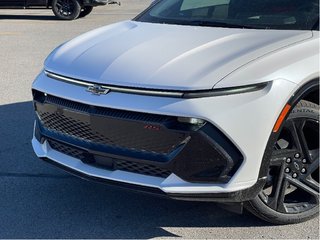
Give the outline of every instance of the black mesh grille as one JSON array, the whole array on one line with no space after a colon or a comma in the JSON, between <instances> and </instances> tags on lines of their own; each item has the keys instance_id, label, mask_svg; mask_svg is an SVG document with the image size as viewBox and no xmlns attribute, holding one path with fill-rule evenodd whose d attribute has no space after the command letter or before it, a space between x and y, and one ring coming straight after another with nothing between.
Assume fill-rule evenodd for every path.
<instances>
[{"instance_id":1,"label":"black mesh grille","mask_svg":"<svg viewBox=\"0 0 320 240\"><path fill-rule=\"evenodd\" d=\"M106 168L109 170L119 170L131 172L146 175L159 177L166 178L171 174L171 172L160 168L156 166L149 164L138 163L129 161L121 160L112 160L113 162L110 167L106 167L105 165L95 163L94 160L93 161L92 165L93 164L101 168ZM72 146L55 141L50 139L48 141L51 148L57 151L70 156L78 159L84 162L89 154L82 150ZM92 156L93 160L95 156Z\"/></svg>"},{"instance_id":2,"label":"black mesh grille","mask_svg":"<svg viewBox=\"0 0 320 240\"><path fill-rule=\"evenodd\" d=\"M96 132L92 131L92 130L89 123L83 122L70 118L66 117L62 115L54 114L46 112L39 112L40 117L42 122L46 128L50 129L63 134L82 139L98 143L111 143L113 142L108 139L107 139L102 135Z\"/></svg>"},{"instance_id":3,"label":"black mesh grille","mask_svg":"<svg viewBox=\"0 0 320 240\"><path fill-rule=\"evenodd\" d=\"M96 144L106 145L110 147L145 153L167 155L173 151L186 140L188 134L184 132L174 131L166 129L164 122L170 122L172 117L161 116L150 114L139 113L91 106L51 96L48 96L44 104L37 104L37 112L43 127L51 131Z\"/></svg>"},{"instance_id":4,"label":"black mesh grille","mask_svg":"<svg viewBox=\"0 0 320 240\"><path fill-rule=\"evenodd\" d=\"M115 118L119 119L132 120L156 123L161 123L172 120L174 118L172 117L163 115L151 114L140 113L138 112L127 111L115 109L99 107L93 107L89 105L81 103L75 102L65 99L59 98L54 96L48 95L46 98L46 102L65 107L70 109L88 113L94 113L94 114L106 116Z\"/></svg>"},{"instance_id":5,"label":"black mesh grille","mask_svg":"<svg viewBox=\"0 0 320 240\"><path fill-rule=\"evenodd\" d=\"M173 117L92 106L48 95L33 89L34 107L38 115L36 136L39 141L46 139L53 139L61 143L50 142L51 148L80 160L87 164L111 170L119 170L166 178L172 173L189 182L200 183L227 183L243 161L243 155L225 135L211 124L206 122L202 125L196 126L180 122L177 117Z\"/></svg>"}]
</instances>

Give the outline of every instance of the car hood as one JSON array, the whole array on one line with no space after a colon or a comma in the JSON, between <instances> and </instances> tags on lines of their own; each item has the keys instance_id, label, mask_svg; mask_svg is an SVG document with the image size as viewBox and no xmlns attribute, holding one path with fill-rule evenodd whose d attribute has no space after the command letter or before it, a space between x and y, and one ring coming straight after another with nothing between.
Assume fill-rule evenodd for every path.
<instances>
[{"instance_id":1,"label":"car hood","mask_svg":"<svg viewBox=\"0 0 320 240\"><path fill-rule=\"evenodd\" d=\"M280 49L312 37L311 31L286 31L203 27L145 23L132 21L123 22L100 28L80 36L60 46L51 53L45 63L46 70L65 76L102 84L132 87L178 90L191 90L210 89L229 74L240 68L248 63Z\"/></svg>"}]
</instances>

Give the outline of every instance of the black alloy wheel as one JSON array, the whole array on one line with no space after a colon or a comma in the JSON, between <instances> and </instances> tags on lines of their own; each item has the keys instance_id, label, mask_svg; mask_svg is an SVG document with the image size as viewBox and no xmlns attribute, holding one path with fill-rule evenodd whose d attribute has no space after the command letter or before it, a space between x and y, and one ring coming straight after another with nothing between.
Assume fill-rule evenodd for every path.
<instances>
[{"instance_id":1,"label":"black alloy wheel","mask_svg":"<svg viewBox=\"0 0 320 240\"><path fill-rule=\"evenodd\" d=\"M80 13L79 18L82 18L86 16L92 12L93 8L93 6L86 6L82 8Z\"/></svg>"},{"instance_id":2,"label":"black alloy wheel","mask_svg":"<svg viewBox=\"0 0 320 240\"><path fill-rule=\"evenodd\" d=\"M73 20L79 17L81 10L81 6L78 0L53 0L52 3L52 10L57 18L64 20Z\"/></svg>"},{"instance_id":3,"label":"black alloy wheel","mask_svg":"<svg viewBox=\"0 0 320 240\"><path fill-rule=\"evenodd\" d=\"M286 224L302 222L310 219L318 215L319 209L319 113L319 105L302 100L296 106L283 124L280 134L274 146L270 161L269 171L266 185L257 197L245 205L247 209L257 216L266 221L276 224Z\"/></svg>"}]
</instances>

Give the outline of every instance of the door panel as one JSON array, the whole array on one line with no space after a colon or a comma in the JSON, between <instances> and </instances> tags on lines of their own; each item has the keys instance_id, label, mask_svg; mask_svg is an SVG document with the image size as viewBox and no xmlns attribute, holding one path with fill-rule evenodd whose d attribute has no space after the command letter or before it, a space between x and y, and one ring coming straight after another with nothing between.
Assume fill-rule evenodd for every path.
<instances>
[{"instance_id":1,"label":"door panel","mask_svg":"<svg viewBox=\"0 0 320 240\"><path fill-rule=\"evenodd\" d=\"M25 5L25 0L0 0L0 7L24 7Z\"/></svg>"}]
</instances>

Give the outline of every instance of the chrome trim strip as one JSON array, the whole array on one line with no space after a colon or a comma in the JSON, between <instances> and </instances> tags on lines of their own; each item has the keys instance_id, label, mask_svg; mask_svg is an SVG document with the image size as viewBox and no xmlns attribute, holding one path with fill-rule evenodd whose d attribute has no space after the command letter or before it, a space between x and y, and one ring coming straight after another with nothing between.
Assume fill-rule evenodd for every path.
<instances>
[{"instance_id":1,"label":"chrome trim strip","mask_svg":"<svg viewBox=\"0 0 320 240\"><path fill-rule=\"evenodd\" d=\"M195 98L214 97L223 96L239 94L243 93L247 93L261 90L268 86L271 82L264 82L266 83L261 83L252 85L240 86L236 87L224 88L208 90L200 91L186 92L183 97L186 98Z\"/></svg>"},{"instance_id":2,"label":"chrome trim strip","mask_svg":"<svg viewBox=\"0 0 320 240\"><path fill-rule=\"evenodd\" d=\"M44 73L49 77L57 80L82 86L87 87L92 87L97 85L103 89L104 89L115 92L128 93L132 94L149 95L157 96L172 97L179 98L183 97L183 92L166 91L147 89L130 88L122 87L117 87L109 85L102 85L88 82L84 81L80 81L76 79L66 77L56 74L49 72L45 70Z\"/></svg>"},{"instance_id":3,"label":"chrome trim strip","mask_svg":"<svg viewBox=\"0 0 320 240\"><path fill-rule=\"evenodd\" d=\"M165 90L147 89L137 88L119 87L111 85L102 85L90 82L79 80L72 78L66 77L44 70L45 75L53 79L89 88L89 87L93 87L97 86L102 89L110 91L123 93L143 95L156 96L168 97L179 98L197 98L212 97L229 95L245 93L262 90L270 84L270 82L266 82L258 84L226 88L205 90L185 91L175 91Z\"/></svg>"},{"instance_id":4,"label":"chrome trim strip","mask_svg":"<svg viewBox=\"0 0 320 240\"><path fill-rule=\"evenodd\" d=\"M72 83L77 85L89 87L90 86L94 86L94 84L93 83L89 83L84 81L81 81L66 77L49 72L45 70L44 72L46 76L47 76L53 79L63 81L68 83Z\"/></svg>"}]
</instances>

